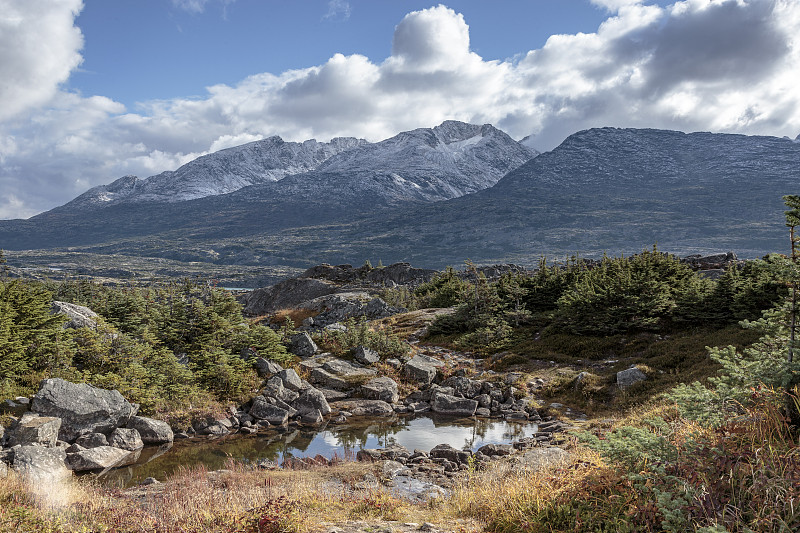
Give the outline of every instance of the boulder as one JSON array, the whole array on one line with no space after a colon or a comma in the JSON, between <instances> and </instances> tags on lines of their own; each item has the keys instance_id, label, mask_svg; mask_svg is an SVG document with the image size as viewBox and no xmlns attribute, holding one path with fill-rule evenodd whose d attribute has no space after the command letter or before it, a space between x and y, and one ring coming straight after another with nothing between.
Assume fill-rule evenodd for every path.
<instances>
[{"instance_id":1,"label":"boulder","mask_svg":"<svg viewBox=\"0 0 800 533\"><path fill-rule=\"evenodd\" d=\"M254 366L259 376L262 377L270 376L278 373L282 371L283 369L279 364L259 356L254 362Z\"/></svg>"},{"instance_id":2,"label":"boulder","mask_svg":"<svg viewBox=\"0 0 800 533\"><path fill-rule=\"evenodd\" d=\"M99 315L87 307L59 301L53 301L51 305L51 315L65 315L69 320L63 324L63 329L86 327L96 329Z\"/></svg>"},{"instance_id":3,"label":"boulder","mask_svg":"<svg viewBox=\"0 0 800 533\"><path fill-rule=\"evenodd\" d=\"M144 443L139 433L136 429L120 428L116 428L108 438L109 445L118 448L130 451L138 450L144 447Z\"/></svg>"},{"instance_id":4,"label":"boulder","mask_svg":"<svg viewBox=\"0 0 800 533\"><path fill-rule=\"evenodd\" d=\"M138 459L140 452L126 450L109 446L95 447L97 448L88 449L66 455L66 463L69 468L74 471L81 471L100 470L125 466L135 463Z\"/></svg>"},{"instance_id":5,"label":"boulder","mask_svg":"<svg viewBox=\"0 0 800 533\"><path fill-rule=\"evenodd\" d=\"M384 376L372 379L361 386L361 394L365 399L380 400L391 404L399 402L398 385L393 379Z\"/></svg>"},{"instance_id":6,"label":"boulder","mask_svg":"<svg viewBox=\"0 0 800 533\"><path fill-rule=\"evenodd\" d=\"M356 400L347 400L334 403L334 407L342 411L346 411L350 413L354 416L389 416L394 415L394 409L389 403L379 400L358 399Z\"/></svg>"},{"instance_id":7,"label":"boulder","mask_svg":"<svg viewBox=\"0 0 800 533\"><path fill-rule=\"evenodd\" d=\"M61 440L71 442L83 433L92 431L109 433L117 427L125 425L138 410L138 405L132 404L125 400L118 391L101 389L87 384L76 384L57 378L42 380L39 390L33 398L31 410L41 415L61 418L62 422L59 434Z\"/></svg>"},{"instance_id":8,"label":"boulder","mask_svg":"<svg viewBox=\"0 0 800 533\"><path fill-rule=\"evenodd\" d=\"M380 361L380 357L377 351L371 349L363 346L360 346L354 349L353 355L354 359L358 362L364 365L370 365L376 363Z\"/></svg>"},{"instance_id":9,"label":"boulder","mask_svg":"<svg viewBox=\"0 0 800 533\"><path fill-rule=\"evenodd\" d=\"M405 376L421 385L428 385L432 383L436 376L437 370L435 366L427 362L418 355L413 358L405 365L404 370Z\"/></svg>"},{"instance_id":10,"label":"boulder","mask_svg":"<svg viewBox=\"0 0 800 533\"><path fill-rule=\"evenodd\" d=\"M291 337L289 350L291 353L300 357L310 357L314 355L318 349L317 345L315 344L310 335L306 332L302 332L294 335Z\"/></svg>"},{"instance_id":11,"label":"boulder","mask_svg":"<svg viewBox=\"0 0 800 533\"><path fill-rule=\"evenodd\" d=\"M84 448L85 449L109 445L105 434L96 432L88 432L81 435L75 440L75 444Z\"/></svg>"},{"instance_id":12,"label":"boulder","mask_svg":"<svg viewBox=\"0 0 800 533\"><path fill-rule=\"evenodd\" d=\"M308 388L291 404L301 415L307 412L315 410L319 410L323 416L327 415L332 411L324 395L318 390L314 388Z\"/></svg>"},{"instance_id":13,"label":"boulder","mask_svg":"<svg viewBox=\"0 0 800 533\"><path fill-rule=\"evenodd\" d=\"M465 398L461 398L446 394L438 393L434 397L432 403L432 410L437 413L455 416L473 416L478 408L478 401Z\"/></svg>"},{"instance_id":14,"label":"boulder","mask_svg":"<svg viewBox=\"0 0 800 533\"><path fill-rule=\"evenodd\" d=\"M299 307L303 302L325 295L331 294L336 291L336 284L327 281L305 277L287 279L271 287L257 289L245 294L238 298L244 307L244 313L251 316L258 316L276 312L282 309L291 309Z\"/></svg>"},{"instance_id":15,"label":"boulder","mask_svg":"<svg viewBox=\"0 0 800 533\"><path fill-rule=\"evenodd\" d=\"M468 463L471 453L453 448L450 444L440 444L433 448L429 453L430 458L435 459L445 459L454 463L461 464Z\"/></svg>"},{"instance_id":16,"label":"boulder","mask_svg":"<svg viewBox=\"0 0 800 533\"><path fill-rule=\"evenodd\" d=\"M454 391L454 395L472 399L481 394L482 386L482 382L470 379L466 377L452 377L441 383L445 386L452 387Z\"/></svg>"},{"instance_id":17,"label":"boulder","mask_svg":"<svg viewBox=\"0 0 800 533\"><path fill-rule=\"evenodd\" d=\"M352 382L367 379L378 374L374 369L360 367L340 359L332 359L325 362L322 367L325 371Z\"/></svg>"},{"instance_id":18,"label":"boulder","mask_svg":"<svg viewBox=\"0 0 800 533\"><path fill-rule=\"evenodd\" d=\"M292 391L296 392L300 391L304 388L303 383L301 379L298 375L295 370L291 369L285 369L277 374L277 377L279 377L283 383L284 387Z\"/></svg>"},{"instance_id":19,"label":"boulder","mask_svg":"<svg viewBox=\"0 0 800 533\"><path fill-rule=\"evenodd\" d=\"M128 422L126 427L129 429L134 429L140 434L143 444L161 444L173 442L174 437L173 432L169 425L165 422L141 416L133 416Z\"/></svg>"},{"instance_id":20,"label":"boulder","mask_svg":"<svg viewBox=\"0 0 800 533\"><path fill-rule=\"evenodd\" d=\"M8 444L10 446L20 445L24 446L36 444L48 447L54 447L58 439L58 436L61 425L61 419L56 417L42 417L32 413L25 413L12 427L9 433ZM2 433L0 433L0 441L2 441Z\"/></svg>"},{"instance_id":21,"label":"boulder","mask_svg":"<svg viewBox=\"0 0 800 533\"><path fill-rule=\"evenodd\" d=\"M13 449L13 459L11 466L18 474L32 481L51 484L62 480L72 475L65 465L66 452L60 447L47 448L40 446L30 445L32 446L21 446Z\"/></svg>"},{"instance_id":22,"label":"boulder","mask_svg":"<svg viewBox=\"0 0 800 533\"><path fill-rule=\"evenodd\" d=\"M259 420L266 420L272 425L283 425L288 421L289 413L287 410L271 404L262 396L256 396L253 400L253 404L249 412L250 415Z\"/></svg>"},{"instance_id":23,"label":"boulder","mask_svg":"<svg viewBox=\"0 0 800 533\"><path fill-rule=\"evenodd\" d=\"M298 393L284 387L284 383L280 376L275 375L266 382L263 390L260 392L266 397L271 397L284 402L293 402L299 395Z\"/></svg>"},{"instance_id":24,"label":"boulder","mask_svg":"<svg viewBox=\"0 0 800 533\"><path fill-rule=\"evenodd\" d=\"M334 375L321 368L316 368L311 371L310 380L312 383L321 385L328 388L341 391L351 389L352 385L349 382L342 378Z\"/></svg>"},{"instance_id":25,"label":"boulder","mask_svg":"<svg viewBox=\"0 0 800 533\"><path fill-rule=\"evenodd\" d=\"M625 389L637 383L647 380L647 375L636 367L632 367L617 373L617 384L621 389Z\"/></svg>"},{"instance_id":26,"label":"boulder","mask_svg":"<svg viewBox=\"0 0 800 533\"><path fill-rule=\"evenodd\" d=\"M322 415L319 410L315 409L316 410L304 412L301 417L301 422L305 424L314 425L321 424L324 420Z\"/></svg>"}]
</instances>

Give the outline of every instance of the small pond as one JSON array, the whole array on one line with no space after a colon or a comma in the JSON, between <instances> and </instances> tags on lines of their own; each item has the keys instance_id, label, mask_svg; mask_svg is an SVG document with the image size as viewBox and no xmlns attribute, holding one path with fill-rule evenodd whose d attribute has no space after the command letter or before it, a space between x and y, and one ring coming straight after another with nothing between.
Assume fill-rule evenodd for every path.
<instances>
[{"instance_id":1,"label":"small pond","mask_svg":"<svg viewBox=\"0 0 800 533\"><path fill-rule=\"evenodd\" d=\"M352 419L346 424L337 425L329 424L323 428L306 428L290 427L279 430L264 431L251 435L234 435L223 438L200 438L176 441L171 448L148 447L144 450L137 464L109 471L102 477L110 484L127 486L137 484L149 477L163 480L181 467L203 465L210 470L225 469L227 461L257 462L266 459L281 464L285 459L317 456L350 458L363 448L381 448L391 444L400 444L412 451L417 448L427 451L439 444L451 444L454 448L476 450L486 444L509 443L537 432L537 425L529 422L515 423L500 420L417 417L418 418L393 417L358 421Z\"/></svg>"}]
</instances>

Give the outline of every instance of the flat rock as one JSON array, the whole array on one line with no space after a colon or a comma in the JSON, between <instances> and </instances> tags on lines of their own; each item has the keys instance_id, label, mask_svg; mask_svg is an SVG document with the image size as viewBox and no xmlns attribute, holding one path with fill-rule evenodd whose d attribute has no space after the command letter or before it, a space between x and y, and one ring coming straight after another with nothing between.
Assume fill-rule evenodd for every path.
<instances>
[{"instance_id":1,"label":"flat rock","mask_svg":"<svg viewBox=\"0 0 800 533\"><path fill-rule=\"evenodd\" d=\"M120 467L135 463L139 456L139 451L131 451L109 446L103 446L68 454L66 457L66 462L69 468L74 471L86 471Z\"/></svg>"},{"instance_id":2,"label":"flat rock","mask_svg":"<svg viewBox=\"0 0 800 533\"><path fill-rule=\"evenodd\" d=\"M328 388L341 391L345 390L352 389L351 383L340 377L330 373L322 368L314 368L310 374L310 381L315 384L321 385Z\"/></svg>"},{"instance_id":3,"label":"flat rock","mask_svg":"<svg viewBox=\"0 0 800 533\"><path fill-rule=\"evenodd\" d=\"M360 367L340 359L332 359L325 362L322 367L325 371L347 380L353 380L364 379L375 376L378 373L373 369Z\"/></svg>"},{"instance_id":4,"label":"flat rock","mask_svg":"<svg viewBox=\"0 0 800 533\"><path fill-rule=\"evenodd\" d=\"M117 427L125 425L138 410L138 405L129 403L118 391L101 389L87 384L76 384L57 378L42 380L39 390L32 400L31 410L41 415L62 418L62 423L59 433L60 440L72 442L81 434L90 431L109 433Z\"/></svg>"},{"instance_id":5,"label":"flat rock","mask_svg":"<svg viewBox=\"0 0 800 533\"><path fill-rule=\"evenodd\" d=\"M346 400L333 403L334 407L340 410L349 412L354 416L389 416L394 414L394 410L390 404L381 400L355 399L357 400Z\"/></svg>"},{"instance_id":6,"label":"flat rock","mask_svg":"<svg viewBox=\"0 0 800 533\"><path fill-rule=\"evenodd\" d=\"M143 443L148 444L161 444L173 442L174 436L172 429L166 422L140 416L133 416L128 422L126 427L130 429L135 429L139 433Z\"/></svg>"},{"instance_id":7,"label":"flat rock","mask_svg":"<svg viewBox=\"0 0 800 533\"><path fill-rule=\"evenodd\" d=\"M431 404L433 412L447 415L458 416L473 416L478 408L478 401L466 398L459 398L448 394L436 393Z\"/></svg>"}]
</instances>

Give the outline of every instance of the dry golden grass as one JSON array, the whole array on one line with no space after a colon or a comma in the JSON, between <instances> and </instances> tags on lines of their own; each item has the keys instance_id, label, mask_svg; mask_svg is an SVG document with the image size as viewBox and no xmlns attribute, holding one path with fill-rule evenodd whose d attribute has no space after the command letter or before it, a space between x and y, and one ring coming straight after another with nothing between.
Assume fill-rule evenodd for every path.
<instances>
[{"instance_id":1,"label":"dry golden grass","mask_svg":"<svg viewBox=\"0 0 800 533\"><path fill-rule=\"evenodd\" d=\"M279 310L269 317L269 323L281 326L285 324L288 317L292 322L295 326L300 326L306 318L318 316L319 312L311 309L297 308L299 309L283 309Z\"/></svg>"}]
</instances>

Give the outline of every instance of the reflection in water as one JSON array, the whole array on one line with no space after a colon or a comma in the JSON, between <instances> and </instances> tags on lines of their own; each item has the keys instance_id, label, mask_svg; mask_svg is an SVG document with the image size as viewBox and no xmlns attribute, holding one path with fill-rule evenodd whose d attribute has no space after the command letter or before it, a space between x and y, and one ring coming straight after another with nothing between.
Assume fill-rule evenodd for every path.
<instances>
[{"instance_id":1,"label":"reflection in water","mask_svg":"<svg viewBox=\"0 0 800 533\"><path fill-rule=\"evenodd\" d=\"M137 464L111 471L103 477L111 483L121 485L138 484L149 476L161 480L181 468L203 465L210 470L223 469L231 459L246 462L256 462L266 459L280 464L288 458L313 457L319 454L325 457L348 457L365 448L380 448L399 443L410 450L417 448L427 451L439 444L449 444L457 448L474 450L486 444L507 443L532 434L538 429L535 423L514 423L490 419L412 418L388 417L384 419L325 426L314 429L282 428L251 435L236 435L219 439L196 439L176 441L169 453L164 453L168 448L146 448Z\"/></svg>"}]
</instances>

